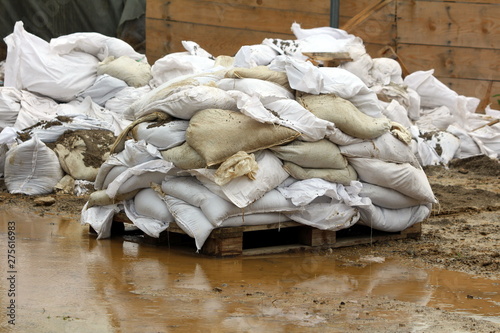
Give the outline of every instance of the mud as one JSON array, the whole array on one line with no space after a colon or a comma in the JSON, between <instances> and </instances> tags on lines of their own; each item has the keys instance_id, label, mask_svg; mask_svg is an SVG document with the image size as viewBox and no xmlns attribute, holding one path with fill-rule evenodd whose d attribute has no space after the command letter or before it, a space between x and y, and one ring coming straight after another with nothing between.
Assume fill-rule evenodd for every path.
<instances>
[{"instance_id":1,"label":"mud","mask_svg":"<svg viewBox=\"0 0 500 333\"><path fill-rule=\"evenodd\" d=\"M500 236L498 232L500 223L500 181L497 162L480 157L443 167L425 168L439 204L434 207L432 214L422 225L422 238L381 242L360 246L326 250L313 253L218 259L166 247L158 247L130 242L120 237L99 241L77 222L80 210L88 198L61 194L52 195L56 200L52 206L36 206L33 197L0 193L0 238L6 239L6 221L16 221L17 235L18 275L17 316L19 332L193 332L197 331L224 332L500 332ZM3 306L7 300L4 266L2 262L0 292ZM0 331L6 327L6 317L0 317ZM6 242L1 241L0 251L6 254Z\"/></svg>"}]
</instances>

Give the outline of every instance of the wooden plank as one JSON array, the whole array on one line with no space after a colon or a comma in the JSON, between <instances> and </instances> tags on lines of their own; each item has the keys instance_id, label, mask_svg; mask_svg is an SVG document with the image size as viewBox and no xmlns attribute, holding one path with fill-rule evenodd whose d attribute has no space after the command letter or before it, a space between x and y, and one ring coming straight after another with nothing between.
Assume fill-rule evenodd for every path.
<instances>
[{"instance_id":1,"label":"wooden plank","mask_svg":"<svg viewBox=\"0 0 500 333\"><path fill-rule=\"evenodd\" d=\"M185 51L181 42L185 40L197 42L203 48L214 56L225 55L233 56L244 45L248 45L261 44L265 38L295 39L294 34L283 34L252 31L243 29L236 29L213 26L209 26L187 23L171 22L160 20L146 19L146 29L147 33L146 50L146 54L150 64L169 53Z\"/></svg>"},{"instance_id":2,"label":"wooden plank","mask_svg":"<svg viewBox=\"0 0 500 333\"><path fill-rule=\"evenodd\" d=\"M299 235L300 243L306 245L314 247L319 246L328 246L336 243L336 232L334 231L322 230L310 227L301 227Z\"/></svg>"},{"instance_id":3,"label":"wooden plank","mask_svg":"<svg viewBox=\"0 0 500 333\"><path fill-rule=\"evenodd\" d=\"M500 80L500 50L452 47L425 45L399 44L396 51L408 68L410 72L421 70L435 69L435 76L439 77L458 78L486 80L491 80L496 81Z\"/></svg>"},{"instance_id":4,"label":"wooden plank","mask_svg":"<svg viewBox=\"0 0 500 333\"><path fill-rule=\"evenodd\" d=\"M210 2L215 6L223 6L246 7L250 10L254 8L259 9L274 9L286 11L292 11L305 13L328 14L329 16L330 6L330 0L295 0L293 1L287 0L216 0L199 0L195 3L187 1L184 2L186 8L183 10L189 10L194 12L198 11L198 6L192 8L193 4L203 6L203 2ZM147 0L146 11L146 17L153 18L166 19L165 10L171 1L163 0Z\"/></svg>"},{"instance_id":5,"label":"wooden plank","mask_svg":"<svg viewBox=\"0 0 500 333\"><path fill-rule=\"evenodd\" d=\"M304 10L305 8L298 10L287 9L288 6L279 9L266 7L242 5L231 3L201 0L171 0L162 5L161 12L151 18L164 19L168 21L191 23L209 26L214 26L243 29L273 33L279 33L286 34L291 32L290 28L293 22L299 22L304 27L328 26L330 21L329 12L319 13L312 13Z\"/></svg>"},{"instance_id":6,"label":"wooden plank","mask_svg":"<svg viewBox=\"0 0 500 333\"><path fill-rule=\"evenodd\" d=\"M491 107L495 109L500 109L500 105L499 105L496 97L492 96L496 94L500 94L500 81L474 80L466 79L462 79L442 77L437 77L440 81L459 94L469 97L475 97L485 102L485 105L491 104ZM483 114L484 109L475 111ZM489 94L488 91L491 84L491 89Z\"/></svg>"},{"instance_id":7,"label":"wooden plank","mask_svg":"<svg viewBox=\"0 0 500 333\"><path fill-rule=\"evenodd\" d=\"M398 0L398 36L399 42L404 43L434 45L485 48L495 49L499 47L500 23L500 4L492 4L453 2L421 1L412 1Z\"/></svg>"}]
</instances>

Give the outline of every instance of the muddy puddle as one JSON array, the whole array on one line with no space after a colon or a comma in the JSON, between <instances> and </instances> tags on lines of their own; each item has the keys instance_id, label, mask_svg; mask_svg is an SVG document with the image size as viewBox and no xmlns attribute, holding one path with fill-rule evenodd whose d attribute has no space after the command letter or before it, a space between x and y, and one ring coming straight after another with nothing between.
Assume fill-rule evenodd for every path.
<instances>
[{"instance_id":1,"label":"muddy puddle","mask_svg":"<svg viewBox=\"0 0 500 333\"><path fill-rule=\"evenodd\" d=\"M0 331L10 328L7 306L14 300L15 306L15 332L271 332L299 332L320 327L334 318L340 321L356 319L363 330L380 321L397 322L408 331L416 332L427 326L425 313L417 309L410 315L398 312L398 304L405 302L473 317L478 317L500 324L500 287L498 281L475 278L470 275L442 270L429 270L405 265L394 259L377 262L376 258L338 258L334 252L327 255L301 254L219 259L205 257L168 248L143 245L117 238L99 241L76 221L46 214L44 218L11 211L0 211L0 229L1 273L0 294L2 313ZM12 275L7 264L7 233L10 220L15 222L15 297L9 297L10 283L8 279ZM370 299L379 302L398 302L393 305L368 311L364 304ZM362 320L369 315L371 322Z\"/></svg>"}]
</instances>

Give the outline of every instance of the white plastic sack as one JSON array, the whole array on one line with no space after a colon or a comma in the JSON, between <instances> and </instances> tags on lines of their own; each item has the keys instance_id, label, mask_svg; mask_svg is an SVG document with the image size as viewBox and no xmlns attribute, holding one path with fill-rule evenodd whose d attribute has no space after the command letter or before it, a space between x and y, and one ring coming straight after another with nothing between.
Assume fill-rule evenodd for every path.
<instances>
[{"instance_id":1,"label":"white plastic sack","mask_svg":"<svg viewBox=\"0 0 500 333\"><path fill-rule=\"evenodd\" d=\"M420 203L419 201L413 198L407 196L395 190L372 184L368 183L362 183L362 187L360 193L359 191L359 196L370 199L373 204L384 208L395 209L406 208L419 205Z\"/></svg>"},{"instance_id":2,"label":"white plastic sack","mask_svg":"<svg viewBox=\"0 0 500 333\"><path fill-rule=\"evenodd\" d=\"M57 155L41 141L35 137L14 147L7 151L4 171L5 185L10 193L20 193L30 195L47 194L52 192L54 187L63 176L63 172L60 166Z\"/></svg>"},{"instance_id":3,"label":"white plastic sack","mask_svg":"<svg viewBox=\"0 0 500 333\"><path fill-rule=\"evenodd\" d=\"M15 124L16 120L21 108L20 102L22 98L22 94L20 90L10 87L0 87L0 131L7 127L11 127Z\"/></svg>"},{"instance_id":4,"label":"white plastic sack","mask_svg":"<svg viewBox=\"0 0 500 333\"><path fill-rule=\"evenodd\" d=\"M421 203L437 203L432 190L425 173L421 168L417 168L408 163L404 163L398 164L375 159L363 158L348 158L349 162L357 172L360 180L369 183L393 189L417 200Z\"/></svg>"},{"instance_id":5,"label":"white plastic sack","mask_svg":"<svg viewBox=\"0 0 500 333\"><path fill-rule=\"evenodd\" d=\"M117 93L128 86L124 81L106 74L97 77L95 83L90 87L81 93L80 96L84 98L88 96L97 104L103 107L107 101L112 98L116 96Z\"/></svg>"},{"instance_id":6,"label":"white plastic sack","mask_svg":"<svg viewBox=\"0 0 500 333\"><path fill-rule=\"evenodd\" d=\"M83 225L88 224L96 231L97 235L97 239L103 239L111 237L111 228L113 220L114 214L120 211L120 210L116 204L104 206L96 206L87 208L88 203L86 203L82 209L81 213L80 222Z\"/></svg>"},{"instance_id":7,"label":"white plastic sack","mask_svg":"<svg viewBox=\"0 0 500 333\"><path fill-rule=\"evenodd\" d=\"M294 95L287 89L275 83L268 81L258 79L250 78L235 79L229 78L225 78L217 82L217 86L221 89L226 91L233 90L237 90L245 93L250 96L256 95L264 105L265 104L282 99L294 99Z\"/></svg>"},{"instance_id":8,"label":"white plastic sack","mask_svg":"<svg viewBox=\"0 0 500 333\"><path fill-rule=\"evenodd\" d=\"M152 89L148 86L144 86L139 88L131 87L128 86L118 92L114 97L107 100L105 104L105 108L118 115L124 115L126 110L135 102Z\"/></svg>"},{"instance_id":9,"label":"white plastic sack","mask_svg":"<svg viewBox=\"0 0 500 333\"><path fill-rule=\"evenodd\" d=\"M378 207L374 205L359 207L361 217L359 224L365 225L374 229L386 232L398 232L406 229L416 223L421 222L429 216L431 211L431 204L426 205L412 206L412 207L397 209L391 209Z\"/></svg>"},{"instance_id":10,"label":"white plastic sack","mask_svg":"<svg viewBox=\"0 0 500 333\"><path fill-rule=\"evenodd\" d=\"M271 63L272 61L278 54L274 49L267 45L262 44L258 45L246 45L241 47L236 53L234 57L234 67L252 68L258 66L265 66Z\"/></svg>"},{"instance_id":11,"label":"white plastic sack","mask_svg":"<svg viewBox=\"0 0 500 333\"><path fill-rule=\"evenodd\" d=\"M167 195L165 200L170 211L174 217L177 224L186 234L195 239L195 243L198 251L202 248L206 240L210 235L214 227L207 219L200 208L191 205L177 198Z\"/></svg>"},{"instance_id":12,"label":"white plastic sack","mask_svg":"<svg viewBox=\"0 0 500 333\"><path fill-rule=\"evenodd\" d=\"M387 85L391 83L400 84L404 83L403 82L401 65L395 60L390 58L383 57L385 58L373 58L373 66L370 72L371 75L374 80L373 84Z\"/></svg>"},{"instance_id":13,"label":"white plastic sack","mask_svg":"<svg viewBox=\"0 0 500 333\"><path fill-rule=\"evenodd\" d=\"M18 20L14 27L14 32L5 38L8 49L5 67L5 79L4 86L27 90L61 101L71 101L95 82L98 59L91 54L75 51L61 55L52 50L47 42L36 36L25 31L22 22Z\"/></svg>"},{"instance_id":14,"label":"white plastic sack","mask_svg":"<svg viewBox=\"0 0 500 333\"><path fill-rule=\"evenodd\" d=\"M467 131L460 127L451 125L445 130L459 138L460 142L460 147L456 157L461 159L474 156L480 155L482 154L481 150L475 140L471 137Z\"/></svg>"}]
</instances>

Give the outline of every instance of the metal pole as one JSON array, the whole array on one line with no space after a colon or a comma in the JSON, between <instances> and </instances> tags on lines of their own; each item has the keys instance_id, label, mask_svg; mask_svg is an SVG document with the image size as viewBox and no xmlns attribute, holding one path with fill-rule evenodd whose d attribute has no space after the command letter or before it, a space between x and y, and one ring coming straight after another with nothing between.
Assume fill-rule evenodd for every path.
<instances>
[{"instance_id":1,"label":"metal pole","mask_svg":"<svg viewBox=\"0 0 500 333\"><path fill-rule=\"evenodd\" d=\"M339 6L340 0L331 0L330 11L330 26L334 28L338 28L339 26Z\"/></svg>"}]
</instances>

